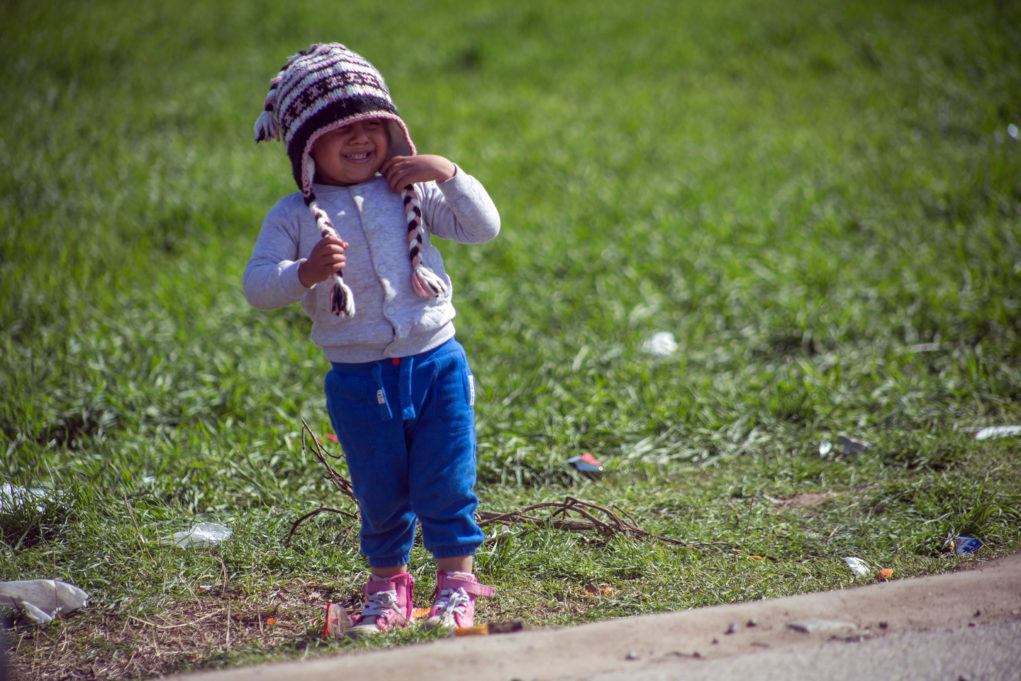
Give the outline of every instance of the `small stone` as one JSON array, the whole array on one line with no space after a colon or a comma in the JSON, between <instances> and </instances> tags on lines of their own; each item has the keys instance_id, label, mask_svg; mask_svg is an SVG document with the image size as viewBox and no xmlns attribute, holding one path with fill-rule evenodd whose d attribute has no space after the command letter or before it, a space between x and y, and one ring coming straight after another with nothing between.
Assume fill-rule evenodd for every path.
<instances>
[{"instance_id":1,"label":"small stone","mask_svg":"<svg viewBox=\"0 0 1021 681\"><path fill-rule=\"evenodd\" d=\"M757 620L755 619L751 619L747 621L746 626L749 627L753 627L757 626Z\"/></svg>"},{"instance_id":2,"label":"small stone","mask_svg":"<svg viewBox=\"0 0 1021 681\"><path fill-rule=\"evenodd\" d=\"M884 630L888 628L888 622L884 621L880 621L878 625L880 629L884 629Z\"/></svg>"},{"instance_id":3,"label":"small stone","mask_svg":"<svg viewBox=\"0 0 1021 681\"><path fill-rule=\"evenodd\" d=\"M850 622L831 620L813 620L809 621L790 622L787 627L800 633L833 632L845 629L853 629L857 626Z\"/></svg>"},{"instance_id":4,"label":"small stone","mask_svg":"<svg viewBox=\"0 0 1021 681\"><path fill-rule=\"evenodd\" d=\"M717 645L719 644L719 640L718 639L714 637L711 642L713 645Z\"/></svg>"},{"instance_id":5,"label":"small stone","mask_svg":"<svg viewBox=\"0 0 1021 681\"><path fill-rule=\"evenodd\" d=\"M737 631L737 626L738 626L736 622L731 622L725 632L726 636L734 633Z\"/></svg>"},{"instance_id":6,"label":"small stone","mask_svg":"<svg viewBox=\"0 0 1021 681\"><path fill-rule=\"evenodd\" d=\"M634 661L639 659L639 656L637 652L633 651L629 651L626 656L625 659L629 661Z\"/></svg>"}]
</instances>

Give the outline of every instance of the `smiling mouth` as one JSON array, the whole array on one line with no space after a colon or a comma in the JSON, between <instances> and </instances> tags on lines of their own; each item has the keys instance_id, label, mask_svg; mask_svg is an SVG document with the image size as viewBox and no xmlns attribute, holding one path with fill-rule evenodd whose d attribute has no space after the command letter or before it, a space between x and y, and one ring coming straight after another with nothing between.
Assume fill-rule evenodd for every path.
<instances>
[{"instance_id":1,"label":"smiling mouth","mask_svg":"<svg viewBox=\"0 0 1021 681\"><path fill-rule=\"evenodd\" d=\"M362 162L368 160L372 156L372 152L362 152L364 153L352 154L345 154L344 158L352 162Z\"/></svg>"}]
</instances>

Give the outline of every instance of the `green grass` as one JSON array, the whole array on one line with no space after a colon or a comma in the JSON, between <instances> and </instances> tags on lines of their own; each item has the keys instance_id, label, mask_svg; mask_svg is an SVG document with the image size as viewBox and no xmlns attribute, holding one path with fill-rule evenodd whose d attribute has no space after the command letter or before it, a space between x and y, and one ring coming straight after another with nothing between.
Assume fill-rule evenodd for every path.
<instances>
[{"instance_id":1,"label":"green grass","mask_svg":"<svg viewBox=\"0 0 1021 681\"><path fill-rule=\"evenodd\" d=\"M571 496L626 511L648 532L689 542L689 546L520 526L479 549L478 571L500 594L479 607L486 620L520 618L542 627L842 587L857 583L841 558L854 554L903 578L959 568L947 540L973 534L988 540L977 560L1021 549L1021 439L975 440L979 427L1021 422L1021 140L1021 10L1010 2L683 3L499 2L392 7L359 1L327 13L318 3L7 3L0 110L0 482L51 490L54 502L0 512L0 579L58 577L90 592L89 609L40 631L19 620L8 634L19 670L91 670L95 676L129 677L422 641L430 636L412 631L372 644L325 642L315 635L324 599L354 600L364 573L352 521L326 513L303 525L287 547L281 541L297 518L321 505L346 507L302 443L301 420L328 433L321 389L324 366L299 309L257 312L244 302L239 280L264 212L294 186L282 148L252 144L250 132L270 79L288 55L316 40L343 40L381 68L420 151L450 156L485 183L501 212L504 232L489 245L441 247L455 282L459 332L479 381L479 492L485 510L504 511ZM235 535L217 549L179 550L159 542L200 520L225 522ZM205 623L207 638L174 628L181 654L158 656L145 638L167 613ZM819 444L844 433L871 443L859 457L819 457ZM586 480L563 463L586 450L608 464L603 479ZM669 357L649 355L642 344L660 330L674 334L680 349ZM433 579L427 554L416 546L413 565L423 600ZM266 611L280 612L291 628L272 637L260 628ZM227 622L236 627L233 643L213 637ZM614 587L599 598L583 592L588 583ZM208 617L213 603L228 607L225 621Z\"/></svg>"}]
</instances>

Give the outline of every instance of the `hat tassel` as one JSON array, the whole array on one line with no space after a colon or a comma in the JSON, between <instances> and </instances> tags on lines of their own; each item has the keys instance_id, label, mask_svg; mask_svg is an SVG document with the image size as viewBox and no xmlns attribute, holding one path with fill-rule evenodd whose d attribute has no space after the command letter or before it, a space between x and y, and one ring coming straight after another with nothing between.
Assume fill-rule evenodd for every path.
<instances>
[{"instance_id":1,"label":"hat tassel","mask_svg":"<svg viewBox=\"0 0 1021 681\"><path fill-rule=\"evenodd\" d=\"M421 297L430 297L434 298L438 297L446 291L446 287L444 281L437 275L430 268L423 264L418 264L414 269L412 275L412 286L416 293Z\"/></svg>"},{"instance_id":2,"label":"hat tassel","mask_svg":"<svg viewBox=\"0 0 1021 681\"><path fill-rule=\"evenodd\" d=\"M352 317L355 313L354 297L350 289L346 284L341 276L335 274L333 288L331 292L331 312L338 316Z\"/></svg>"},{"instance_id":3,"label":"hat tassel","mask_svg":"<svg viewBox=\"0 0 1021 681\"><path fill-rule=\"evenodd\" d=\"M254 126L255 138L255 142L260 142L269 139L279 139L279 128L277 124L275 116L271 110L264 110L258 118Z\"/></svg>"},{"instance_id":4,"label":"hat tassel","mask_svg":"<svg viewBox=\"0 0 1021 681\"><path fill-rule=\"evenodd\" d=\"M421 208L418 196L413 185L408 185L402 192L408 226L408 237L412 270L411 285L417 295L424 298L439 298L447 289L445 281L422 261L422 251L424 244Z\"/></svg>"}]
</instances>

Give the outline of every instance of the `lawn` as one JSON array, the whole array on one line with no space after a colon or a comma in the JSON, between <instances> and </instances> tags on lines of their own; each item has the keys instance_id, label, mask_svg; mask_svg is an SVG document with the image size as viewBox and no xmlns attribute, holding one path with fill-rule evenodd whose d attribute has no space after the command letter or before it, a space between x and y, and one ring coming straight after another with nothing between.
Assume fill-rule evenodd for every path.
<instances>
[{"instance_id":1,"label":"lawn","mask_svg":"<svg viewBox=\"0 0 1021 681\"><path fill-rule=\"evenodd\" d=\"M321 444L341 476L346 468L329 430L321 388L326 367L298 306L266 314L247 307L239 281L265 211L295 187L281 146L252 144L251 130L271 78L289 55L317 40L341 40L379 66L421 152L447 155L485 184L501 212L502 234L484 246L440 245L454 283L458 334L476 374L480 510L490 515L549 505L492 525L476 559L479 575L499 593L479 606L479 618L542 628L864 584L842 560L853 555L900 578L944 572L1021 549L1021 435L977 439L983 427L1021 424L1021 7L1012 2L606 2L343 3L109 2L6 3L0 109L0 484L45 491L44 500L18 493L0 505L0 581L54 577L87 590L89 606L43 628L13 614L6 635L12 666L25 678L129 678L422 642L436 636L415 629L361 644L319 637L325 601L355 603L365 574L354 519L328 511L294 524L320 506L355 512L315 455ZM200 522L221 522L233 535L215 547L177 548L168 539ZM429 556L417 545L412 565L423 607L435 577ZM588 477L565 463L586 451L605 464L601 476ZM554 513L569 498L588 504L593 516ZM961 535L985 540L975 554L955 554ZM840 436L868 443L864 451L845 453Z\"/></svg>"}]
</instances>

